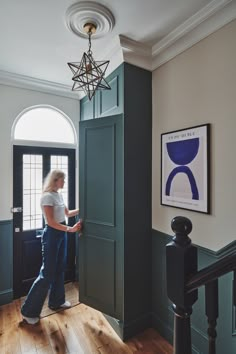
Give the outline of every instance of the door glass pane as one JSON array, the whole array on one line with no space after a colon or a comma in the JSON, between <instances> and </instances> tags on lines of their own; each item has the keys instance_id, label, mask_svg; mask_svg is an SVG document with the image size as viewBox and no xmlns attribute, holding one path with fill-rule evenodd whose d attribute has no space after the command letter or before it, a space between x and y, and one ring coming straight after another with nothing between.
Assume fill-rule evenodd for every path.
<instances>
[{"instance_id":1,"label":"door glass pane","mask_svg":"<svg viewBox=\"0 0 236 354\"><path fill-rule=\"evenodd\" d=\"M42 191L43 172L42 167L42 155L32 155L28 154L23 156L23 230L39 229L43 227L41 207L40 206L40 199Z\"/></svg>"},{"instance_id":2,"label":"door glass pane","mask_svg":"<svg viewBox=\"0 0 236 354\"><path fill-rule=\"evenodd\" d=\"M62 170L65 174L66 175L64 187L61 191L61 193L63 196L64 202L66 206L70 205L67 203L69 202L68 197L68 187L69 183L68 166L68 156L52 155L51 156L51 170L58 169Z\"/></svg>"}]
</instances>

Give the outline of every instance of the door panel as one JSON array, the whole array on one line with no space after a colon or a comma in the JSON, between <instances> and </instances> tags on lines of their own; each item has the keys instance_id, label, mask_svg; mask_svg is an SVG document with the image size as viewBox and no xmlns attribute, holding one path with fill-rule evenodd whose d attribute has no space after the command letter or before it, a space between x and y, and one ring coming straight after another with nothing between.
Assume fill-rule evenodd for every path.
<instances>
[{"instance_id":1,"label":"door panel","mask_svg":"<svg viewBox=\"0 0 236 354\"><path fill-rule=\"evenodd\" d=\"M84 223L83 234L79 241L79 263L80 285L80 301L85 303L105 313L122 320L123 314L123 278L122 274L123 268L123 211L122 207L123 203L123 134L122 136L123 118L122 114L115 116L80 122L80 213Z\"/></svg>"},{"instance_id":2,"label":"door panel","mask_svg":"<svg viewBox=\"0 0 236 354\"><path fill-rule=\"evenodd\" d=\"M65 202L71 210L75 207L75 150L37 147L13 146L13 203L14 207L19 207L13 215L14 247L13 283L14 293L14 297L17 298L26 294L38 274L41 264L41 239L40 235L44 226L40 204L40 199L42 191L43 179L51 169L60 168L66 173L65 187L62 192ZM68 256L67 267L65 277L66 280L74 280L75 274L75 234L69 234L68 239ZM70 220L71 224L75 220Z\"/></svg>"},{"instance_id":3,"label":"door panel","mask_svg":"<svg viewBox=\"0 0 236 354\"><path fill-rule=\"evenodd\" d=\"M104 126L100 127L97 127L93 129L86 129L86 180L84 185L86 202L85 217L88 222L114 226L114 217L115 207L114 203L115 199L114 178L115 168L114 149L115 141L114 126ZM101 206L101 200L102 202L102 209Z\"/></svg>"},{"instance_id":4,"label":"door panel","mask_svg":"<svg viewBox=\"0 0 236 354\"><path fill-rule=\"evenodd\" d=\"M85 275L86 279L86 296L89 298L93 298L96 293L96 302L104 307L107 307L109 312L114 312L115 304L115 240L111 240L104 238L93 236L88 236L86 240L86 252L85 257L86 271ZM93 276L96 271L96 277Z\"/></svg>"}]
</instances>

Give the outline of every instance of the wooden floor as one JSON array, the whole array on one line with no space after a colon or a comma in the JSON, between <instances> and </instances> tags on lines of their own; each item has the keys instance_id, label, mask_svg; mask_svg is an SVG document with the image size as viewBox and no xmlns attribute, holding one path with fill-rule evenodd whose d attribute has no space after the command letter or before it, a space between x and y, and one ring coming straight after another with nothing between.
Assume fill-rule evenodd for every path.
<instances>
[{"instance_id":1,"label":"wooden floor","mask_svg":"<svg viewBox=\"0 0 236 354\"><path fill-rule=\"evenodd\" d=\"M85 305L80 303L69 309L52 314L42 318L38 324L34 326L29 325L22 321L20 310L21 302L20 299L8 304L0 307L0 354L50 354L54 353L69 354L130 354L134 353L139 354L172 354L174 349L164 340L159 335L155 330L149 329L142 333L123 343L101 313Z\"/></svg>"}]
</instances>

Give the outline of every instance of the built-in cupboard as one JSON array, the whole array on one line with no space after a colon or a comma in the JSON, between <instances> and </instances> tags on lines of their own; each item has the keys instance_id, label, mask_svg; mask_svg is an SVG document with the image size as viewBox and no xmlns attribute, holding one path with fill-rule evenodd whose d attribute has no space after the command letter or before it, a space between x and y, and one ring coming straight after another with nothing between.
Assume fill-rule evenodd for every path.
<instances>
[{"instance_id":1,"label":"built-in cupboard","mask_svg":"<svg viewBox=\"0 0 236 354\"><path fill-rule=\"evenodd\" d=\"M123 62L107 79L112 90L98 91L90 102L86 96L81 101L81 114L79 126L79 186L80 212L84 222L83 236L79 239L79 269L80 301L100 310L105 314L110 316L109 320L120 335L124 339L151 325L151 201L152 131L151 72Z\"/></svg>"}]
</instances>

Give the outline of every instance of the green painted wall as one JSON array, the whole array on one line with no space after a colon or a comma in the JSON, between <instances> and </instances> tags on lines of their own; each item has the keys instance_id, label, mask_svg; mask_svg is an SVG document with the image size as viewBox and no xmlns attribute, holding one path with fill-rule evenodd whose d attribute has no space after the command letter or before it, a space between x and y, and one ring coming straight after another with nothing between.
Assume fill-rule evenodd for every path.
<instances>
[{"instance_id":1,"label":"green painted wall","mask_svg":"<svg viewBox=\"0 0 236 354\"><path fill-rule=\"evenodd\" d=\"M153 327L157 329L171 344L173 340L173 322L174 318L170 303L167 297L166 286L166 266L165 247L172 237L153 229L152 234L152 309ZM219 279L219 317L217 323L217 354L232 354L236 352L236 328L235 309L233 305L232 294L232 282L233 274L229 273ZM198 300L193 307L193 313L191 317L192 336L193 354L208 354L207 319L205 315L205 292L204 287L199 289L199 296ZM199 270L216 261L226 255L235 251L236 247L236 241L227 247L217 252L214 252L204 248L198 247L198 268Z\"/></svg>"},{"instance_id":2,"label":"green painted wall","mask_svg":"<svg viewBox=\"0 0 236 354\"><path fill-rule=\"evenodd\" d=\"M11 302L13 299L13 227L12 220L8 220L4 221L0 221L0 305L2 305Z\"/></svg>"}]
</instances>

